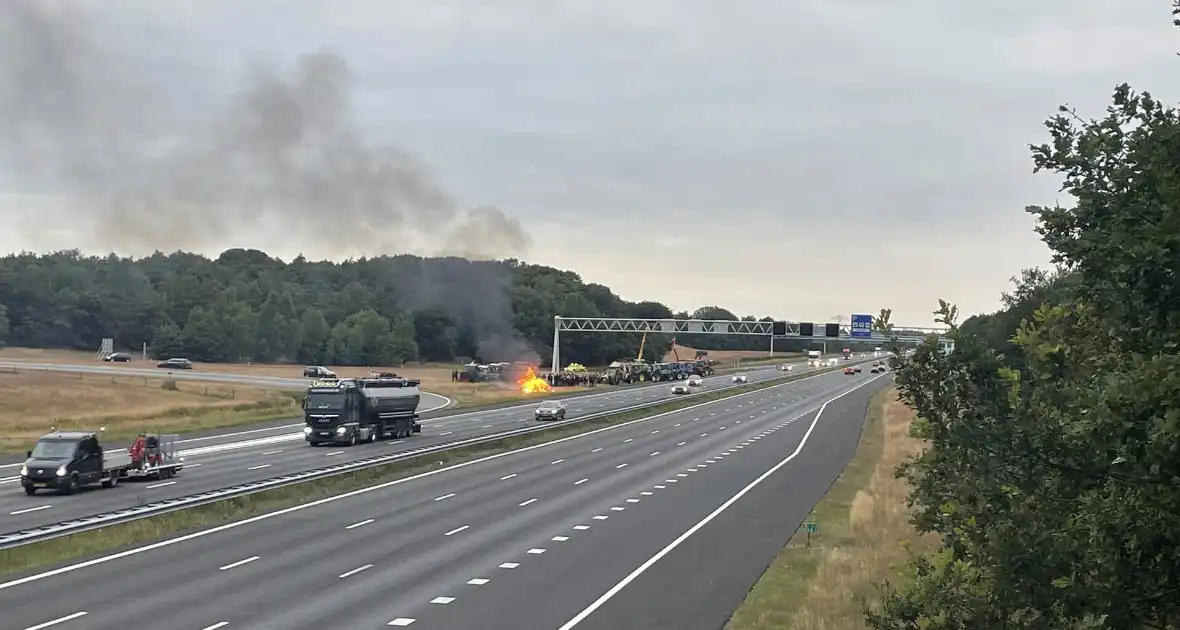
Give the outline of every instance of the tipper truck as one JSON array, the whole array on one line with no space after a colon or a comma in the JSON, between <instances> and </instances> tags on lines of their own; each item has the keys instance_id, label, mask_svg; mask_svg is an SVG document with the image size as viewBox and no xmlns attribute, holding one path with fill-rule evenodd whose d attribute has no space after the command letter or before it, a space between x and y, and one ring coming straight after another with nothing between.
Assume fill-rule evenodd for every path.
<instances>
[{"instance_id":1,"label":"tipper truck","mask_svg":"<svg viewBox=\"0 0 1180 630\"><path fill-rule=\"evenodd\" d=\"M34 495L38 489L52 489L72 495L82 487L100 484L105 488L114 487L122 478L141 477L160 479L172 477L183 468L183 459L175 452L179 436L174 434L140 434L129 449L103 449L99 438L100 432L73 431L45 434L27 454L28 458L20 470L21 485L27 495Z\"/></svg>"},{"instance_id":2,"label":"tipper truck","mask_svg":"<svg viewBox=\"0 0 1180 630\"><path fill-rule=\"evenodd\" d=\"M311 383L303 404L306 425L304 431L306 441L312 446L324 444L337 444L354 445L358 442L373 442L387 437L406 438L421 431L417 410L420 400L420 381L396 377L354 378Z\"/></svg>"}]
</instances>

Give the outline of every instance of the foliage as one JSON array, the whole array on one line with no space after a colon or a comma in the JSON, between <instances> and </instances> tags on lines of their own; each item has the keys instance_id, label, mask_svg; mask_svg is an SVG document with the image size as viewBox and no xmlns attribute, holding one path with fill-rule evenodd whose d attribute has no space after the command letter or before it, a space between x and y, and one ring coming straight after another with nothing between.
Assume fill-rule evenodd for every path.
<instances>
[{"instance_id":1,"label":"foliage","mask_svg":"<svg viewBox=\"0 0 1180 630\"><path fill-rule=\"evenodd\" d=\"M901 396L921 417L914 430L931 448L899 469L912 485L911 501L918 530L939 533L945 545L938 555L913 559L906 582L883 586L883 601L867 613L868 624L876 629L971 630L1180 628L1180 325L1180 160L1180 113L1122 85L1103 119L1086 121L1065 107L1047 123L1052 142L1032 148L1036 169L1058 172L1078 204L1073 208L1029 207L1038 219L1038 231L1054 253L1055 272L1026 271L998 314L971 319L951 329L956 349L947 355L931 340L895 366ZM936 317L952 326L958 314L954 306L941 301Z\"/></svg>"},{"instance_id":2,"label":"foliage","mask_svg":"<svg viewBox=\"0 0 1180 630\"><path fill-rule=\"evenodd\" d=\"M198 361L296 361L319 364L395 365L405 361L452 361L465 357L488 361L544 359L550 357L555 315L589 317L688 318L690 313L674 313L660 302L627 302L602 285L585 283L576 273L514 261L474 262L456 258L382 257L337 263L308 261L300 257L286 264L257 250L232 249L213 260L183 252L144 258L86 257L73 250L44 255L22 254L0 258L0 345L97 350L102 337L114 338L117 348L135 351L145 342L154 357L184 356ZM638 354L640 335L612 333L562 333L562 359L595 366ZM679 342L707 349L764 349L764 337L684 334ZM644 358L659 361L672 339L662 334L648 336ZM691 314L696 317L737 320L736 314L708 305ZM791 350L787 343L778 343L776 349Z\"/></svg>"}]
</instances>

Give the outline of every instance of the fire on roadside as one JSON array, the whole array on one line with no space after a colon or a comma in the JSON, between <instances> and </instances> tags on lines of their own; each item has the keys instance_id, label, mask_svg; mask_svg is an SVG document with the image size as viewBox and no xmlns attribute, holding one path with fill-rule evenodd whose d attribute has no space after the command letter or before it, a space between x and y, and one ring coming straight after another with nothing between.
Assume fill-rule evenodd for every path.
<instances>
[{"instance_id":1,"label":"fire on roadside","mask_svg":"<svg viewBox=\"0 0 1180 630\"><path fill-rule=\"evenodd\" d=\"M531 366L527 370L525 374L518 382L523 393L550 392L552 389L547 381L539 377Z\"/></svg>"}]
</instances>

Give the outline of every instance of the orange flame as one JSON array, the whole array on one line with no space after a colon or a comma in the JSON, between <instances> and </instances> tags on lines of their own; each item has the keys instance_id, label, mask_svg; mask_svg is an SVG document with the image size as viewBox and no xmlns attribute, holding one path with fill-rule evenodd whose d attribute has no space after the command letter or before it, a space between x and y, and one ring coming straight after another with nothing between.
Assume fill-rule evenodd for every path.
<instances>
[{"instance_id":1,"label":"orange flame","mask_svg":"<svg viewBox=\"0 0 1180 630\"><path fill-rule=\"evenodd\" d=\"M538 377L532 367L529 367L524 375L518 382L523 393L527 393L548 392L553 390L546 380Z\"/></svg>"}]
</instances>

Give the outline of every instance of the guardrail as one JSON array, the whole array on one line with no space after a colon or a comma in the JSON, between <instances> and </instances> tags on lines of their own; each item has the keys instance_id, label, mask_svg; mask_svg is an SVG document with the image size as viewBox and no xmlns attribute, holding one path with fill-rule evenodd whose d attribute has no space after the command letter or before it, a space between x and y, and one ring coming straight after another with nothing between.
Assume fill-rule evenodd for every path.
<instances>
[{"instance_id":1,"label":"guardrail","mask_svg":"<svg viewBox=\"0 0 1180 630\"><path fill-rule=\"evenodd\" d=\"M586 416L515 429L482 436L454 440L427 447L356 460L337 465L308 470L185 496L145 504L0 535L0 550L41 542L172 512L201 506L220 501L349 473L449 450L488 443L504 439L543 431L554 427L571 425L586 421L665 405L677 400L687 400L700 396L761 385L779 385L799 379L789 374L752 383L744 383L688 394L678 398L657 400L615 410L593 413ZM820 369L804 378L842 370L844 365Z\"/></svg>"}]
</instances>

